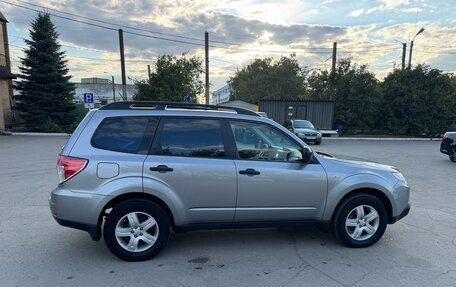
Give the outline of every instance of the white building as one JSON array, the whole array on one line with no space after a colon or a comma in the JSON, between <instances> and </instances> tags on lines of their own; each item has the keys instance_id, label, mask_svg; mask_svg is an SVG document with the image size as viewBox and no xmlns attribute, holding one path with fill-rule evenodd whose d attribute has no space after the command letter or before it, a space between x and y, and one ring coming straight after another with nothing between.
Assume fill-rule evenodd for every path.
<instances>
[{"instance_id":1,"label":"white building","mask_svg":"<svg viewBox=\"0 0 456 287\"><path fill-rule=\"evenodd\" d=\"M231 90L230 86L228 84L213 92L212 94L210 103L214 105L216 105L222 103L227 102L230 100L230 96Z\"/></svg>"},{"instance_id":2,"label":"white building","mask_svg":"<svg viewBox=\"0 0 456 287\"><path fill-rule=\"evenodd\" d=\"M122 85L115 83L113 87L111 80L99 78L83 78L80 83L75 83L75 97L77 102L83 102L83 97L85 93L93 93L95 103L100 103L105 100L108 103L113 102L114 94L116 101L122 101ZM127 99L131 101L135 92L135 86L130 84L130 85L126 84L127 92Z\"/></svg>"}]
</instances>

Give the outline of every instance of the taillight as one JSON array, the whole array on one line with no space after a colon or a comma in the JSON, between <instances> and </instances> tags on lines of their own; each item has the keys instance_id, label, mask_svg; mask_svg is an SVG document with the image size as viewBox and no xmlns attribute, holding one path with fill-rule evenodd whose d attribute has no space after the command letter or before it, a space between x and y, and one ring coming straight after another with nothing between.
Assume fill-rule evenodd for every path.
<instances>
[{"instance_id":1,"label":"taillight","mask_svg":"<svg viewBox=\"0 0 456 287\"><path fill-rule=\"evenodd\" d=\"M59 155L57 165L57 169L59 178L59 182L61 183L69 179L77 174L85 168L88 162L88 160L80 158L70 157Z\"/></svg>"}]
</instances>

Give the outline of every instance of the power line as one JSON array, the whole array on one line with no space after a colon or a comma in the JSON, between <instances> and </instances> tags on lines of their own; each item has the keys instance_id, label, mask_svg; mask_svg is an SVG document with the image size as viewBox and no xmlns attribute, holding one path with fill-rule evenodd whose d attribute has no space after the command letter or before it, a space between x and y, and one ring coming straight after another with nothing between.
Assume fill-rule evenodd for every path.
<instances>
[{"instance_id":1,"label":"power line","mask_svg":"<svg viewBox=\"0 0 456 287\"><path fill-rule=\"evenodd\" d=\"M15 1L28 5L45 9L67 15L84 19L99 23L125 28L133 30L145 32L178 38L186 39L188 40L199 41L203 42L205 40L202 39L191 37L174 34L155 31L130 26L112 22L101 20L96 19L76 14L67 12L52 8L35 4L20 0ZM215 40L211 40L210 43L215 43L229 45L240 45L237 43L230 42ZM319 48L310 47L308 48L302 48L305 49L321 49Z\"/></svg>"},{"instance_id":2,"label":"power line","mask_svg":"<svg viewBox=\"0 0 456 287\"><path fill-rule=\"evenodd\" d=\"M102 50L91 48L83 47L74 45L70 45L64 44L59 43L60 46L65 47L81 50L83 50L99 52L106 53L104 52L109 52L111 51ZM13 35L9 34L8 37L11 37L16 39L20 39L24 41L27 41L28 39L15 35Z\"/></svg>"},{"instance_id":3,"label":"power line","mask_svg":"<svg viewBox=\"0 0 456 287\"><path fill-rule=\"evenodd\" d=\"M216 45L210 45L211 48L214 48L246 52L276 53L285 54L294 53L323 54L328 55L332 51L321 51L327 49L332 49L325 47L304 47L300 49L278 50L271 50L231 47L227 47ZM200 39L194 38L158 32L138 28L95 19L46 7L26 2L27 1L15 0L17 1L29 5L58 12L59 13L77 17L99 23L108 25L124 27L128 29L158 34L167 35L167 36L198 41L203 41ZM337 52L341 54L346 54L383 51L393 51L397 48L376 48L376 46L390 46L394 44L389 44L375 43L375 46L356 46L348 52L340 51ZM204 44L160 37L129 31L124 31L124 33L133 35L143 37L196 46L204 46ZM92 23L64 16L48 13L49 14L55 17L82 24L113 31L117 31L117 28ZM69 58L77 58L93 60L114 61L120 61L118 60L68 55ZM2 2L17 7L37 12L42 12L38 10L17 4L2 0L0 2ZM456 52L452 52L422 51L418 50L418 52L433 54L456 54ZM218 43L226 45L241 46L239 44L221 41L209 41L213 43ZM136 59L128 60L130 62L137 62L148 61L151 59ZM63 46L83 50L84 48L61 44ZM94 49L86 48L84 49L100 52L105 52L105 51ZM438 47L444 49L455 49L450 47ZM24 49L24 47L16 46L21 48ZM232 62L224 61L230 63Z\"/></svg>"},{"instance_id":4,"label":"power line","mask_svg":"<svg viewBox=\"0 0 456 287\"><path fill-rule=\"evenodd\" d=\"M155 31L129 26L107 21L100 20L80 15L72 13L66 12L60 10L39 5L20 0L15 0L18 2L32 6L57 12L63 14L88 20L99 23L111 25L113 26L125 28L138 31L147 32L154 34L156 34L173 37L191 40L201 41L205 41L203 39L199 39L197 38L179 35L167 33Z\"/></svg>"},{"instance_id":5,"label":"power line","mask_svg":"<svg viewBox=\"0 0 456 287\"><path fill-rule=\"evenodd\" d=\"M204 46L204 44L195 43L184 41L171 39L160 37L150 35L146 35L134 32L128 31L124 31L124 33L150 38L156 39L173 42L185 44L187 44L199 46ZM106 29L113 31L118 31L118 29L97 24L86 22L71 18L63 16L50 13L47 13L50 15L59 18L71 21L78 23L96 27ZM40 13L41 11L31 8L16 4L7 1L1 0L0 1L1 2L2 2L10 5L29 10L34 11Z\"/></svg>"},{"instance_id":6,"label":"power line","mask_svg":"<svg viewBox=\"0 0 456 287\"><path fill-rule=\"evenodd\" d=\"M332 49L327 47L305 47L300 49L278 50L270 50L228 47L215 45L211 45L208 47L214 48L225 49L237 51L248 52L275 53L283 54L294 53L299 53L322 54L330 53L330 51L314 51L312 50ZM200 41L203 41L200 39L181 36L171 34L152 31L106 21L99 20L75 14L66 12L51 8L34 4L19 0L16 1L44 9L55 11L60 13L77 17L95 22L114 26L125 27L128 29L134 30L145 31L151 33L159 33L174 37L183 38ZM124 33L144 37L190 45L198 46L202 47L204 44L166 38L149 35L128 31L124 31ZM108 26L91 23L51 13L47 13L50 15L59 18L78 23L115 31L117 31L117 28L108 27ZM0 0L2 2L13 6L37 12L41 12L39 10L2 0ZM219 43L229 45L235 45L239 46L239 44L221 41L209 41L213 43ZM307 50L309 51L302 51Z\"/></svg>"},{"instance_id":7,"label":"power line","mask_svg":"<svg viewBox=\"0 0 456 287\"><path fill-rule=\"evenodd\" d=\"M85 22L70 18L62 16L49 13L48 14L58 18L67 19L65 20L73 21L79 23L93 26L110 30L117 31L117 29L109 27L91 23ZM0 0L0 2L1 2L14 6L28 10L29 10L40 13L41 11L31 8L27 7L17 4L2 0Z\"/></svg>"},{"instance_id":8,"label":"power line","mask_svg":"<svg viewBox=\"0 0 456 287\"><path fill-rule=\"evenodd\" d=\"M65 54L66 57L73 58L89 59L90 60L114 61L118 62L119 60L110 59L100 58L88 57ZM27 47L20 46L12 44L10 44L10 46L18 48L22 50L27 49Z\"/></svg>"},{"instance_id":9,"label":"power line","mask_svg":"<svg viewBox=\"0 0 456 287\"><path fill-rule=\"evenodd\" d=\"M432 51L416 50L415 48L414 52L417 52L431 54L443 54L445 55L456 54L456 50L455 52L449 52L445 51L445 52L436 51Z\"/></svg>"}]
</instances>

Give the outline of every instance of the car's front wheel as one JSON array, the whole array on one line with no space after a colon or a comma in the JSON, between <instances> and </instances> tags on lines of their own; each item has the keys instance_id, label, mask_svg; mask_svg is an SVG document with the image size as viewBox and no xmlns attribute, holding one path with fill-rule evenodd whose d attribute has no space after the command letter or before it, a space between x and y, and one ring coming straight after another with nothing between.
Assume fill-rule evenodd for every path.
<instances>
[{"instance_id":1,"label":"car's front wheel","mask_svg":"<svg viewBox=\"0 0 456 287\"><path fill-rule=\"evenodd\" d=\"M106 245L112 253L121 259L128 261L141 261L149 259L153 257L163 250L169 238L170 232L170 221L165 211L159 206L152 202L144 200L129 200L114 207L107 217L104 225L103 234Z\"/></svg>"},{"instance_id":2,"label":"car's front wheel","mask_svg":"<svg viewBox=\"0 0 456 287\"><path fill-rule=\"evenodd\" d=\"M332 222L332 232L342 243L349 247L353 247L357 248L370 246L376 243L383 235L385 231L387 223L387 212L385 207L379 199L373 196L366 194L357 194L344 200L338 207L335 212Z\"/></svg>"},{"instance_id":3,"label":"car's front wheel","mask_svg":"<svg viewBox=\"0 0 456 287\"><path fill-rule=\"evenodd\" d=\"M450 150L449 154L449 158L452 162L456 162L456 147L454 147Z\"/></svg>"}]
</instances>

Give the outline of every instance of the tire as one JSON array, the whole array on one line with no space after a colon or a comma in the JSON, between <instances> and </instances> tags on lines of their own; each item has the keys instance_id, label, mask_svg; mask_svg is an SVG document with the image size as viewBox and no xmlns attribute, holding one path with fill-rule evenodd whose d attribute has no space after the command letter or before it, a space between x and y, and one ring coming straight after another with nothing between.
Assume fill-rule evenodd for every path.
<instances>
[{"instance_id":1,"label":"tire","mask_svg":"<svg viewBox=\"0 0 456 287\"><path fill-rule=\"evenodd\" d=\"M320 145L322 141L321 140L319 141L315 141L314 144L316 145Z\"/></svg>"},{"instance_id":2,"label":"tire","mask_svg":"<svg viewBox=\"0 0 456 287\"><path fill-rule=\"evenodd\" d=\"M346 199L340 203L335 212L331 224L331 230L334 236L338 239L345 245L352 248L359 248L368 247L374 244L381 239L385 231L388 217L386 209L382 202L376 197L366 194L356 194Z\"/></svg>"},{"instance_id":3,"label":"tire","mask_svg":"<svg viewBox=\"0 0 456 287\"><path fill-rule=\"evenodd\" d=\"M449 158L452 162L456 162L456 147L454 147L450 150L449 154Z\"/></svg>"},{"instance_id":4,"label":"tire","mask_svg":"<svg viewBox=\"0 0 456 287\"><path fill-rule=\"evenodd\" d=\"M105 242L109 250L116 256L121 259L128 261L141 261L151 259L163 250L167 243L170 235L170 221L166 213L161 207L154 203L146 200L128 200L114 207L107 217L104 225L103 234Z\"/></svg>"}]
</instances>

